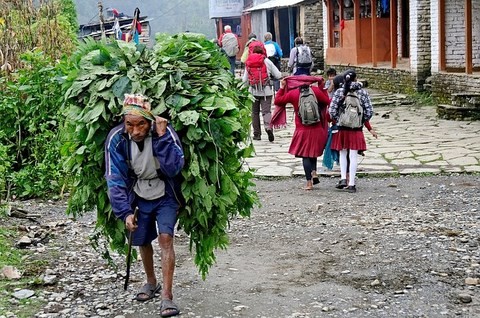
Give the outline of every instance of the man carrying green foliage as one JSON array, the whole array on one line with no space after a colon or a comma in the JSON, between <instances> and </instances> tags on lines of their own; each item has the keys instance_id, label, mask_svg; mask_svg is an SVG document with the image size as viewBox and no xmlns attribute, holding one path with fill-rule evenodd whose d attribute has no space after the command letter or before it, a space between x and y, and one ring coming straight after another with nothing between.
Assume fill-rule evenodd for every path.
<instances>
[{"instance_id":1,"label":"man carrying green foliage","mask_svg":"<svg viewBox=\"0 0 480 318\"><path fill-rule=\"evenodd\" d=\"M154 298L156 293L161 290L161 303L160 314L163 318L179 314L179 309L173 301L173 292L172 292L175 257L173 242L174 227L177 220L177 212L181 203L179 175L184 165L184 153L178 136L166 119L152 114L150 104L143 95L125 95L122 112L124 116L124 122L111 130L107 138L105 147L106 175L109 197L113 211L117 217L124 221L128 231L133 232L132 244L139 247L147 281L134 298L139 301L144 301ZM162 284L158 284L154 270L153 249L151 242L158 237L161 253L161 264L163 280ZM138 218L134 219L134 210L138 207Z\"/></svg>"}]
</instances>

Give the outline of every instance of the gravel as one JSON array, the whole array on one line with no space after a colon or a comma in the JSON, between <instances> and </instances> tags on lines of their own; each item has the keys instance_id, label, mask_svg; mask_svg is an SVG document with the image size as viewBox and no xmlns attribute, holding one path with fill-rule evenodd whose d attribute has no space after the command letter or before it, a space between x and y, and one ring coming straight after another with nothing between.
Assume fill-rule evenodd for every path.
<instances>
[{"instance_id":1,"label":"gravel","mask_svg":"<svg viewBox=\"0 0 480 318\"><path fill-rule=\"evenodd\" d=\"M480 176L461 174L438 176L408 176L393 178L360 178L357 183L357 193L351 194L334 188L338 178L322 178L313 191L303 191L304 179L257 180L257 188L263 205L252 212L251 218L231 220L230 247L225 251L217 251L217 261L204 282L198 273L188 249L188 237L180 230L176 235L177 264L174 289L175 299L185 317L480 317L480 212ZM133 262L130 287L123 291L124 257L113 255L119 266L118 270L108 267L97 252L91 248L88 238L94 227L93 213L73 222L64 215L65 202L30 202L24 203L26 208L42 214L41 225L36 225L26 220L19 226L31 231L48 228L50 238L29 247L34 257L49 260L48 270L40 274L45 284L36 291L33 297L44 301L46 305L34 317L159 317L160 297L144 303L135 302L132 298L144 279L140 262ZM157 274L161 270L157 261Z\"/></svg>"}]
</instances>

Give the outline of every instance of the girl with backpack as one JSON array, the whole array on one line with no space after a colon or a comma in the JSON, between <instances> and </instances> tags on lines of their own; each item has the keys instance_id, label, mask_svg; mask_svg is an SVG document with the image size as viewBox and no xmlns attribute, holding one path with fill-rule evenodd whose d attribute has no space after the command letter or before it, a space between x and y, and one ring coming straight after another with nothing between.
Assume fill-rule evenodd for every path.
<instances>
[{"instance_id":1,"label":"girl with backpack","mask_svg":"<svg viewBox=\"0 0 480 318\"><path fill-rule=\"evenodd\" d=\"M280 81L280 88L276 95L274 103L276 108L272 125L274 128L285 126L286 122L286 113L285 108L288 103L292 104L294 108L295 118L295 129L289 149L289 153L297 157L302 158L306 181L305 190L312 190L314 184L319 183L317 172L317 158L322 155L324 149L327 141L328 129L327 107L329 103L329 96L324 88L323 77L303 76L290 76ZM299 114L301 90L306 86L310 87L315 95L320 115L320 120L316 123L307 125L303 124Z\"/></svg>"},{"instance_id":2,"label":"girl with backpack","mask_svg":"<svg viewBox=\"0 0 480 318\"><path fill-rule=\"evenodd\" d=\"M355 180L358 163L358 153L367 149L364 135L362 130L363 126L356 128L345 127L340 124L340 118L346 107L344 103L348 94L354 92L358 97L359 103L362 108L362 123L368 122L373 114L373 108L368 94L363 88L362 84L357 81L356 73L352 70L349 70L344 73L344 83L343 87L336 90L330 104L329 112L330 116L338 125L338 131L332 141L331 149L339 151L341 179L336 186L337 189L345 189L352 194L356 192ZM347 165L348 163L349 177L347 181ZM347 159L348 154L349 164Z\"/></svg>"}]
</instances>

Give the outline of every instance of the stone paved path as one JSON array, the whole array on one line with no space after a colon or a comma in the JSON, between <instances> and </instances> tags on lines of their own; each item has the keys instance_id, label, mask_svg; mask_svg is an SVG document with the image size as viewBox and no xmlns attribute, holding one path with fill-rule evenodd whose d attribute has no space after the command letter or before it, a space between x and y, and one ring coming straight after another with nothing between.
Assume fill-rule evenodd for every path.
<instances>
[{"instance_id":1,"label":"stone paved path","mask_svg":"<svg viewBox=\"0 0 480 318\"><path fill-rule=\"evenodd\" d=\"M454 121L439 119L436 115L436 108L432 106L377 106L373 105L375 114L371 121L373 127L377 132L380 138L376 139L365 130L368 150L364 157L360 157L358 174L408 174L462 172L480 172L480 121L475 122L465 121ZM288 129L275 131L275 139L273 143L268 142L266 134L262 135L262 141L253 141L256 151L255 157L247 159L247 164L252 168L257 169L255 175L262 177L286 177L304 175L301 159L296 158L288 153L290 143L294 128L293 115L293 109L289 108L288 113ZM324 167L320 168L322 158L319 158L319 173L323 175L339 175L339 168L336 164L331 172ZM369 91L373 100L381 100L383 92Z\"/></svg>"}]
</instances>

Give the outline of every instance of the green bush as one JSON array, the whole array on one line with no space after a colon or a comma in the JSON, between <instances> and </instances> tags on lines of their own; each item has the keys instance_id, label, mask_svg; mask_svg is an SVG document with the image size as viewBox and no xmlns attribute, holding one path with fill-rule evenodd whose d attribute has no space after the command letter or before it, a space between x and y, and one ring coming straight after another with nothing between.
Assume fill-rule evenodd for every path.
<instances>
[{"instance_id":1,"label":"green bush","mask_svg":"<svg viewBox=\"0 0 480 318\"><path fill-rule=\"evenodd\" d=\"M16 73L14 79L4 82L0 95L0 128L0 142L1 146L0 153L2 159L0 163L0 170L5 172L0 183L0 191L5 192L5 188L10 186L13 195L23 198L41 196L58 191L62 182L61 177L61 166L59 152L58 127L63 121L63 116L58 112L62 102L62 91L58 79L61 74L58 68L52 67L52 61L41 52L35 51L21 55L25 67Z\"/></svg>"}]
</instances>

